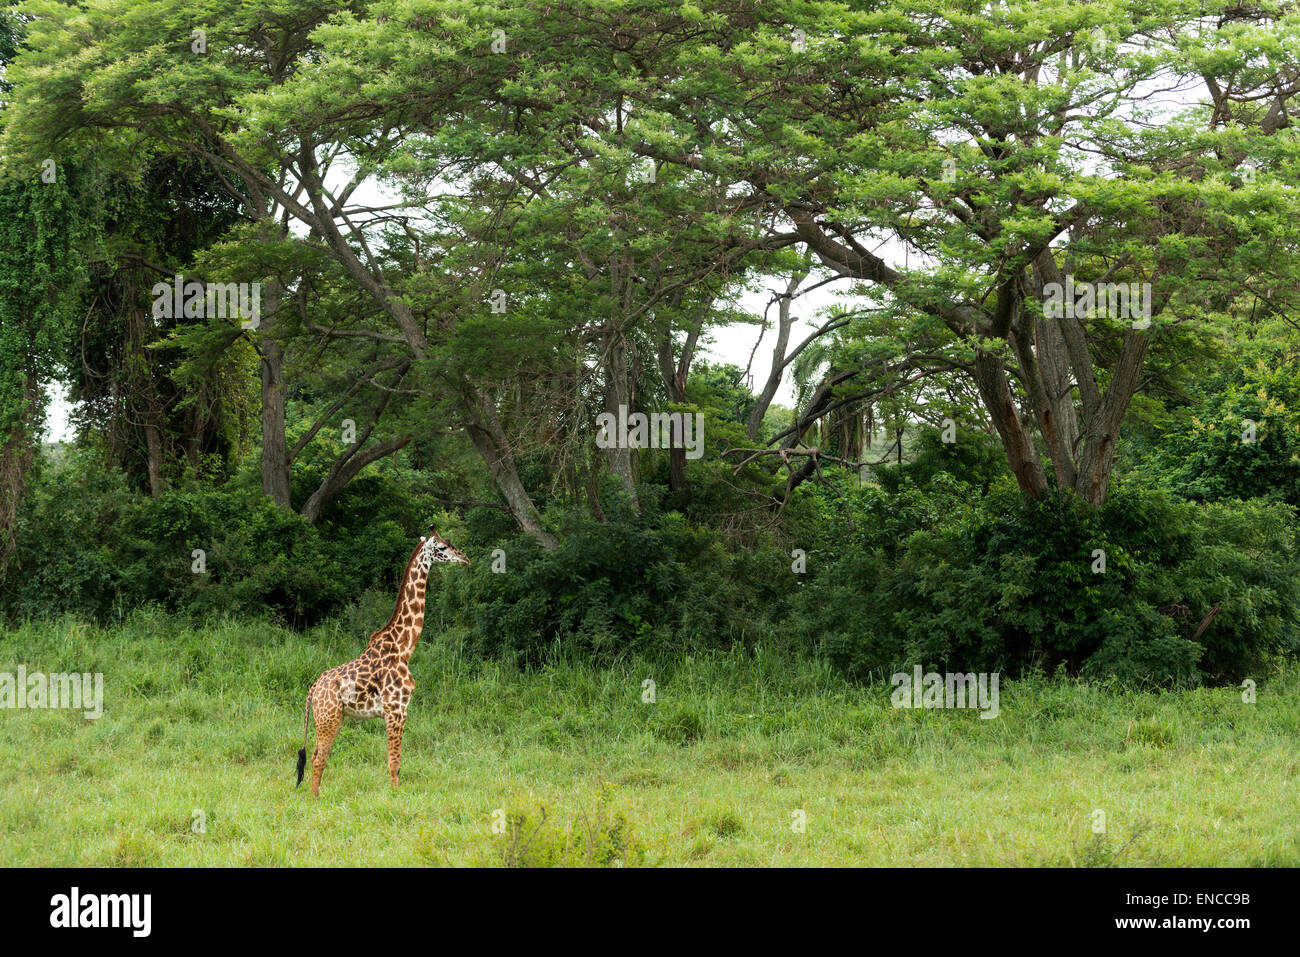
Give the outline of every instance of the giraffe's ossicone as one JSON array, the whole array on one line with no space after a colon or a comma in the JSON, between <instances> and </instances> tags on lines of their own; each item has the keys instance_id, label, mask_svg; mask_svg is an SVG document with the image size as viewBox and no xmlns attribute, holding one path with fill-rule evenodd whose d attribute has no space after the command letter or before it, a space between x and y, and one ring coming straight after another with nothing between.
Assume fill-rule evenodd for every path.
<instances>
[{"instance_id":1,"label":"giraffe's ossicone","mask_svg":"<svg viewBox=\"0 0 1300 957\"><path fill-rule=\"evenodd\" d=\"M407 564L395 610L388 624L373 634L363 654L351 661L320 674L308 693L304 713L304 747L298 752L297 785L302 784L311 722L314 716L317 742L312 757L312 793L316 798L329 752L345 718L361 719L383 717L387 728L388 762L391 785L397 787L403 727L414 686L408 663L422 631L425 607L425 593L429 570L434 562L469 565L469 559L430 527L429 533L414 549Z\"/></svg>"}]
</instances>

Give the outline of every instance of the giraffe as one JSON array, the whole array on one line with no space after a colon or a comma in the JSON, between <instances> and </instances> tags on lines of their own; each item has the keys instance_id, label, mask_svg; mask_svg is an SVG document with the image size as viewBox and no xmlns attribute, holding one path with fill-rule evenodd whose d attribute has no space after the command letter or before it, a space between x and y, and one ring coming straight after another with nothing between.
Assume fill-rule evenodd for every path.
<instances>
[{"instance_id":1,"label":"giraffe","mask_svg":"<svg viewBox=\"0 0 1300 957\"><path fill-rule=\"evenodd\" d=\"M469 559L438 534L433 525L414 549L406 567L401 591L392 617L384 627L372 634L364 652L352 661L323 672L314 683L307 696L304 714L304 747L297 754L297 786L303 782L310 721L314 715L317 739L312 758L312 797L319 797L319 787L329 752L345 718L362 719L383 717L386 723L390 782L394 789L398 784L402 732L414 684L408 664L423 627L427 578L433 562L469 565Z\"/></svg>"}]
</instances>

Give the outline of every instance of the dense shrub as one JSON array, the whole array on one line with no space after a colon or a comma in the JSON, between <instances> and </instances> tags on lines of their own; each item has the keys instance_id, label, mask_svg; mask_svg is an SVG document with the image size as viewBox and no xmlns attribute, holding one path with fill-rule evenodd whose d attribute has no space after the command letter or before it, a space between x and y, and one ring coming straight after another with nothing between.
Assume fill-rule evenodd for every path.
<instances>
[{"instance_id":1,"label":"dense shrub","mask_svg":"<svg viewBox=\"0 0 1300 957\"><path fill-rule=\"evenodd\" d=\"M475 653L533 664L557 655L602 661L629 652L651 654L709 647L729 647L733 642L751 640L770 631L768 622L790 582L789 561L770 548L734 551L715 532L690 524L681 514L661 508L662 489L643 486L639 514L615 499L605 505L605 523L579 512L558 517L561 544L549 552L524 535L479 547L482 553L464 575L439 577L441 615L469 626L468 648Z\"/></svg>"},{"instance_id":2,"label":"dense shrub","mask_svg":"<svg viewBox=\"0 0 1300 957\"><path fill-rule=\"evenodd\" d=\"M21 509L16 560L0 589L0 608L11 617L42 616L56 610L100 621L146 604L201 616L215 612L271 617L302 626L336 613L373 585L394 586L414 542L434 513L398 489L362 480L350 486L316 527L293 512L274 506L256 487L175 487L152 499L131 491L119 476L98 470L86 459L76 459L45 474L33 487ZM196 572L194 550L203 551L204 572Z\"/></svg>"},{"instance_id":3,"label":"dense shrub","mask_svg":"<svg viewBox=\"0 0 1300 957\"><path fill-rule=\"evenodd\" d=\"M1300 384L1295 371L1295 362L1283 356L1271 356L1226 372L1221 380L1211 382L1189 407L1182 411L1178 423L1142 445L1133 464L1135 472L1183 497L1207 501L1258 498L1300 506Z\"/></svg>"},{"instance_id":4,"label":"dense shrub","mask_svg":"<svg viewBox=\"0 0 1300 957\"><path fill-rule=\"evenodd\" d=\"M924 491L900 494L903 526L918 494L943 506L943 518L897 542L898 523L881 522L878 541L865 540L800 592L793 619L796 630L852 674L884 674L918 664L939 670L1020 672L1033 667L1097 676L1114 676L1126 682L1187 685L1254 674L1269 654L1300 650L1300 560L1290 508L1261 502L1201 505L1174 501L1163 492L1119 487L1103 510L1086 509L1067 495L1030 503L1004 487L980 501L969 487L971 506L953 507L953 480L938 475ZM880 494L866 490L859 512L879 507ZM1192 636L1216 607L1199 641Z\"/></svg>"},{"instance_id":5,"label":"dense shrub","mask_svg":"<svg viewBox=\"0 0 1300 957\"><path fill-rule=\"evenodd\" d=\"M1025 502L1006 477L992 478L984 453L950 462L964 480L934 465L950 452L933 444L881 486L838 489L808 485L790 505L779 536L743 545L667 506L662 486L642 485L639 512L608 487L601 520L581 510L546 512L561 544L550 551L515 530L499 509L474 508L464 522L441 513L403 473L381 473L354 482L315 527L269 502L254 485L176 489L150 499L75 457L38 478L22 508L16 560L0 589L0 611L11 617L42 617L54 610L100 621L147 604L190 615L270 616L300 627L340 613L359 630L381 624L412 543L432 519L474 560L470 567L431 580L430 615L462 637L468 654L532 664L559 659L596 663L630 655L670 660L695 650L773 643L812 651L856 678L911 668L1018 673L1038 669L1166 685L1223 682L1258 673L1270 655L1300 650L1300 563L1293 510L1275 501L1192 503L1138 485L1118 486L1104 509L1087 509L1068 496ZM206 572L193 572L194 549L205 551ZM660 729L669 735L694 727L688 722ZM796 548L806 568L791 568ZM1093 571L1104 551L1105 572Z\"/></svg>"},{"instance_id":6,"label":"dense shrub","mask_svg":"<svg viewBox=\"0 0 1300 957\"><path fill-rule=\"evenodd\" d=\"M962 432L960 441L944 443L941 430L927 428L918 435L908 460L900 465L886 465L875 469L875 475L881 487L891 493L906 487L925 487L935 476L943 475L985 492L1007 477L1006 453L995 436L974 429Z\"/></svg>"}]
</instances>

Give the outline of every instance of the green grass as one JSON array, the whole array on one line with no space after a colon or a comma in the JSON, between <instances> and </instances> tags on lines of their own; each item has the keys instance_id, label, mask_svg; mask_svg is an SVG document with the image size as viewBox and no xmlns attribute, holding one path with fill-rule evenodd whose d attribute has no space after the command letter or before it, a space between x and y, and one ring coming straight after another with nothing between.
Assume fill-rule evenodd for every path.
<instances>
[{"instance_id":1,"label":"green grass","mask_svg":"<svg viewBox=\"0 0 1300 957\"><path fill-rule=\"evenodd\" d=\"M401 788L388 788L382 721L346 725L332 754L319 801L292 785L306 690L320 671L354 657L364 645L364 631L335 623L302 635L267 625L220 621L201 629L142 612L110 630L72 622L33 623L0 634L0 671L103 671L105 715L95 722L68 711L0 710L0 863L8 865L426 865L619 863L653 865L1300 865L1300 832L1295 828L1300 768L1300 671L1291 665L1259 677L1258 702L1246 705L1235 688L1142 694L1062 681L1004 682L998 719L981 721L973 711L900 711L890 706L888 685L852 686L817 662L794 662L752 652L598 670L569 665L526 674L458 658L456 645L431 622L411 664L417 686L406 730ZM657 703L642 704L642 680L656 681ZM1092 833L1095 810L1105 811L1106 833ZM205 815L204 834L191 829L196 809ZM799 811L807 818L803 834L791 828Z\"/></svg>"}]
</instances>

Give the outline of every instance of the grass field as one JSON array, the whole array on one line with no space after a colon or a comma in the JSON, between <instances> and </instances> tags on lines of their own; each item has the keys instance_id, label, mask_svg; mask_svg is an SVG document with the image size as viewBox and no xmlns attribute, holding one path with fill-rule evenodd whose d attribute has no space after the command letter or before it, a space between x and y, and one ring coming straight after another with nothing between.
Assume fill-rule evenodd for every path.
<instances>
[{"instance_id":1,"label":"grass field","mask_svg":"<svg viewBox=\"0 0 1300 957\"><path fill-rule=\"evenodd\" d=\"M605 862L648 865L1300 865L1300 671L1290 666L1259 677L1258 700L1248 705L1234 688L1170 693L1131 693L1065 681L1004 682L997 719L980 720L976 711L896 711L887 684L853 687L822 666L751 653L600 670L566 666L527 674L463 660L431 624L411 663L417 686L406 730L401 788L388 787L382 720L346 726L331 756L319 802L292 784L306 689L320 671L351 658L364 647L365 634L335 623L302 635L267 625L217 621L201 631L144 612L109 630L66 621L27 625L0 634L0 671L104 672L104 714L93 722L70 710L0 710L0 851L5 865L453 865ZM641 703L645 678L656 680L656 703ZM1105 833L1093 833L1097 810L1105 813Z\"/></svg>"}]
</instances>

